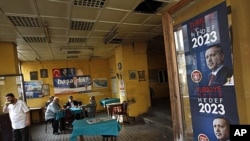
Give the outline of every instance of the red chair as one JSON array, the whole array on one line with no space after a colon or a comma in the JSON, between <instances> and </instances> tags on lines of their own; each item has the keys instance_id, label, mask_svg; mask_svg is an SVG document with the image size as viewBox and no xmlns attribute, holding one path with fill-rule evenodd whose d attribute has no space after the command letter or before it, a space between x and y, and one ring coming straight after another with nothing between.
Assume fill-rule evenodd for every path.
<instances>
[{"instance_id":1,"label":"red chair","mask_svg":"<svg viewBox=\"0 0 250 141\"><path fill-rule=\"evenodd\" d=\"M61 119L61 128L60 126L61 130L72 129L72 124L75 119L74 114L69 110L71 109L65 109L64 113L65 115L65 117Z\"/></svg>"},{"instance_id":2,"label":"red chair","mask_svg":"<svg viewBox=\"0 0 250 141\"><path fill-rule=\"evenodd\" d=\"M120 121L121 116L124 117L123 119L123 123L124 123L124 119L125 117L126 119L126 121L129 125L129 121L128 117L129 118L127 110L128 105L129 104L125 101L124 100L120 108L121 109L117 109L117 114L116 112L117 118L117 120Z\"/></svg>"}]
</instances>

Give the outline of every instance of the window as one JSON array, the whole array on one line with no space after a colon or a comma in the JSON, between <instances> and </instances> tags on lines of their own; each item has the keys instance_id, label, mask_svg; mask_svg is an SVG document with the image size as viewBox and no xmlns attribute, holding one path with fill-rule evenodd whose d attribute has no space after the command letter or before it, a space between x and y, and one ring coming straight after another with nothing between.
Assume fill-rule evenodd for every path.
<instances>
[{"instance_id":1,"label":"window","mask_svg":"<svg viewBox=\"0 0 250 141\"><path fill-rule=\"evenodd\" d=\"M158 79L159 83L167 83L168 79L167 73L166 70L162 69L159 69L158 72Z\"/></svg>"}]
</instances>

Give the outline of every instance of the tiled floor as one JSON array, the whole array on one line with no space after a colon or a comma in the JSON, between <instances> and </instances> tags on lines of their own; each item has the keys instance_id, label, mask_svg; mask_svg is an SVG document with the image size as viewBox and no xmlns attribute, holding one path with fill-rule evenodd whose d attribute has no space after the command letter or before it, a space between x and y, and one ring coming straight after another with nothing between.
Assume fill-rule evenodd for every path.
<instances>
[{"instance_id":1,"label":"tiled floor","mask_svg":"<svg viewBox=\"0 0 250 141\"><path fill-rule=\"evenodd\" d=\"M173 141L173 135L171 130L168 129L172 127L166 128L158 128L159 125L154 123L155 122L148 122L148 124L145 123L142 116L142 118L137 118L136 121L131 121L130 124L123 124L119 135L117 139L117 141ZM48 131L49 132L45 133L45 124L43 123L32 124L31 129L32 137L32 141L69 141L70 135L71 135L71 131L69 130L66 132L59 135L53 135L52 133L52 129L51 124L48 124ZM87 141L102 141L102 137L100 136L84 136L84 140ZM166 115L163 111L163 114L165 118L160 117L160 120L156 117L153 119L164 124L168 122L169 122L169 115ZM103 113L97 113L97 116L103 116L103 114L107 114L105 112ZM165 106L162 106L166 108L165 104L162 104ZM157 111L160 111L157 107Z\"/></svg>"},{"instance_id":2,"label":"tiled floor","mask_svg":"<svg viewBox=\"0 0 250 141\"><path fill-rule=\"evenodd\" d=\"M123 125L122 126L122 130L121 128L120 134L117 139L119 141L172 141L172 136L167 132L151 126L150 124L146 124L142 122L137 122L129 124ZM31 127L32 137L32 141L69 141L69 139L71 131L68 131L59 135L53 135L52 133L52 129L50 126L48 129L48 133L43 132L45 128L44 124L36 124ZM85 141L102 141L102 137L100 136L84 136Z\"/></svg>"}]
</instances>

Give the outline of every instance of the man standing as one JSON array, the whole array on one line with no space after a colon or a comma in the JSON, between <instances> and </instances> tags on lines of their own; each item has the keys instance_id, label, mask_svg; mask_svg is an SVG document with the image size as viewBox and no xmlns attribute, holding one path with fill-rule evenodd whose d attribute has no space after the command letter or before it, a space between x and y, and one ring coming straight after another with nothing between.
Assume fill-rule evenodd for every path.
<instances>
[{"instance_id":1,"label":"man standing","mask_svg":"<svg viewBox=\"0 0 250 141\"><path fill-rule=\"evenodd\" d=\"M229 81L233 74L233 73L232 69L227 68L229 67L224 66L224 54L222 49L221 46L217 45L213 45L209 47L208 48L205 53L205 57L207 66L212 72L209 75L209 79L208 86L219 85L223 85Z\"/></svg>"},{"instance_id":2,"label":"man standing","mask_svg":"<svg viewBox=\"0 0 250 141\"><path fill-rule=\"evenodd\" d=\"M14 95L15 94L9 93L6 96L6 102L3 108L3 112L8 113L9 113L10 118L12 127L13 129L13 141L29 141L29 137L30 137L29 133L30 119L30 113L26 103L21 100L16 99Z\"/></svg>"},{"instance_id":3,"label":"man standing","mask_svg":"<svg viewBox=\"0 0 250 141\"><path fill-rule=\"evenodd\" d=\"M216 137L218 140L219 141L229 141L230 135L230 121L227 119L223 117L218 117L213 120L213 125L214 133Z\"/></svg>"}]
</instances>

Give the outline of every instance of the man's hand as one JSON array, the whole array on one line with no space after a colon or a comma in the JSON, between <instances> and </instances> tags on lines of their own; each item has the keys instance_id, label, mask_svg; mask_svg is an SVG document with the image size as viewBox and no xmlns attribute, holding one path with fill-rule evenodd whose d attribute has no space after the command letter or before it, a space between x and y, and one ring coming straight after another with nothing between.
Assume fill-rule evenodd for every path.
<instances>
[{"instance_id":1,"label":"man's hand","mask_svg":"<svg viewBox=\"0 0 250 141\"><path fill-rule=\"evenodd\" d=\"M8 101L6 101L5 104L7 106L11 103Z\"/></svg>"},{"instance_id":2,"label":"man's hand","mask_svg":"<svg viewBox=\"0 0 250 141\"><path fill-rule=\"evenodd\" d=\"M8 108L7 108L10 103L9 101L6 101L3 107L3 112L6 113L8 112Z\"/></svg>"}]
</instances>

